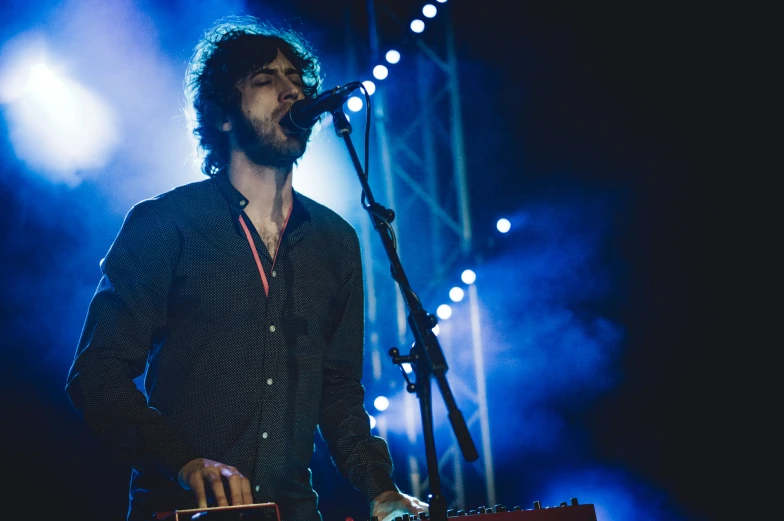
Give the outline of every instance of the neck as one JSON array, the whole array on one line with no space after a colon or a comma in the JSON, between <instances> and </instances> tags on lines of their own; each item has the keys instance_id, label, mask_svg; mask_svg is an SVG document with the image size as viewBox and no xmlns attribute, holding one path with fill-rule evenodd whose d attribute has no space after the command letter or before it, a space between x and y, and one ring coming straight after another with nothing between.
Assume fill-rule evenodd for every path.
<instances>
[{"instance_id":1,"label":"neck","mask_svg":"<svg viewBox=\"0 0 784 521\"><path fill-rule=\"evenodd\" d=\"M244 211L254 220L272 221L276 223L283 222L293 202L292 185L292 177L293 165L282 168L256 164L249 160L246 155L241 152L234 150L231 155L227 173L229 179L233 186L250 201Z\"/></svg>"}]
</instances>

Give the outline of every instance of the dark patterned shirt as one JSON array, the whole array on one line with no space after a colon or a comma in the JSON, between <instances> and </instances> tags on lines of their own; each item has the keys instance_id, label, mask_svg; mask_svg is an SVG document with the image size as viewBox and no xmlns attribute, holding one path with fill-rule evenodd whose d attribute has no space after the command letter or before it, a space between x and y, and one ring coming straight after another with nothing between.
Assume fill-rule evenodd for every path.
<instances>
[{"instance_id":1,"label":"dark patterned shirt","mask_svg":"<svg viewBox=\"0 0 784 521\"><path fill-rule=\"evenodd\" d=\"M278 502L283 521L313 521L319 519L309 468L317 427L339 471L370 500L385 490L397 490L391 478L392 465L386 442L371 435L362 386L364 299L359 243L355 230L333 211L295 192L293 207L274 261L243 210L248 201L223 175L189 184L133 206L101 266L103 275L91 303L66 388L71 400L92 430L124 461L132 466L130 519L150 519L154 512L197 507L192 493L177 486L178 470L191 459L203 457L235 466L250 479L255 502ZM242 221L246 223L268 284L268 297ZM144 373L144 394L133 381Z\"/></svg>"}]
</instances>

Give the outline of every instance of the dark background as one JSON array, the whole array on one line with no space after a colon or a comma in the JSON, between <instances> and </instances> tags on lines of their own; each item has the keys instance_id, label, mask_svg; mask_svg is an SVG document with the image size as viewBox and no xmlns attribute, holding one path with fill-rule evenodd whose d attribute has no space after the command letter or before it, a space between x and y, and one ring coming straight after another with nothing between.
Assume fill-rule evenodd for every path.
<instances>
[{"instance_id":1,"label":"dark background","mask_svg":"<svg viewBox=\"0 0 784 521\"><path fill-rule=\"evenodd\" d=\"M709 248L717 237L715 190L729 158L715 137L728 112L727 95L740 52L736 46L744 16L708 6L655 4L520 3L452 1L466 126L482 131L467 134L467 159L475 230L490 229L498 216L515 212L524 205L602 192L616 194L609 234L601 250L613 267L614 291L601 301L601 313L624 328L623 348L610 367L619 376L614 387L574 406L560 405L568 424L582 433L580 453L601 463L623 467L661 494L662 519L718 519L728 512L727 498L737 493L726 473L736 456L726 419L739 400L730 396L724 353L734 334L726 318L729 281L718 285L716 277L726 259ZM13 482L13 502L70 519L119 519L125 514L128 470L95 444L62 390L89 296L87 288L96 282L95 266L83 267L74 253L85 248L99 259L116 232L117 220L101 227L90 216L100 216L99 197L85 193L77 201L69 190L24 177L7 138L0 143L4 174L0 188L3 252L3 373L5 460ZM363 2L279 2L277 8L321 29L321 48L342 44L343 7L357 8L350 17L358 35L367 30ZM496 454L498 491L504 503L526 503L537 499L537 472L546 473L548 462L544 455L523 456ZM313 464L326 520L361 516L361 500L337 479L320 449ZM17 27L35 23L36 13L15 2L5 4ZM499 253L499 246L477 234L477 258L487 258ZM61 296L78 286L83 306L75 306ZM139 5L167 24L164 6ZM635 520L658 518L632 508ZM419 8L415 2L398 2L395 9Z\"/></svg>"}]
</instances>

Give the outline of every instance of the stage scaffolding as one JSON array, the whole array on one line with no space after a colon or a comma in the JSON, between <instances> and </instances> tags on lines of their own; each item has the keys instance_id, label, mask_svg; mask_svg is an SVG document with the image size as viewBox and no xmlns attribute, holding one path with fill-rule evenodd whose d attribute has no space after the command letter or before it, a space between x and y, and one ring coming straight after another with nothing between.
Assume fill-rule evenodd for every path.
<instances>
[{"instance_id":1,"label":"stage scaffolding","mask_svg":"<svg viewBox=\"0 0 784 521\"><path fill-rule=\"evenodd\" d=\"M472 231L458 68L449 3L438 4L439 13L421 36L407 30L410 19L401 18L394 0L367 0L369 44L357 41L349 28L346 35L350 67L359 70L360 55L369 51L370 65L382 62L389 43L385 41L385 27L405 27L406 40L398 45L403 57L400 66L390 66L390 78L376 82L378 87L372 99L370 184L377 201L396 212L393 228L398 239L398 252L411 284L428 311L435 314L435 301L446 302L449 288L461 284L459 274L472 258ZM448 327L443 327L439 338L450 368L446 374L480 455L478 462L465 463L453 434L449 445L437 442L442 493L449 501L449 508L466 509L466 464L483 481L486 505L494 505L496 501L476 285L470 285L465 292L471 314L471 338L448 338ZM402 376L391 371L388 351L393 341L405 355L412 343L404 301L390 274L388 260L369 218L360 218L359 233L363 249L367 300L368 364L373 380L369 387L384 389L391 377L398 393L403 386ZM411 493L423 498L429 491L417 396L405 393L403 410L387 411L398 419L403 415L406 426L407 454L393 453L397 465L407 464ZM451 355L456 349L472 351L472 367L458 366ZM386 414L378 414L377 430L381 436L390 439ZM433 407L444 403L437 387L433 386ZM365 123L353 120L355 130Z\"/></svg>"}]
</instances>

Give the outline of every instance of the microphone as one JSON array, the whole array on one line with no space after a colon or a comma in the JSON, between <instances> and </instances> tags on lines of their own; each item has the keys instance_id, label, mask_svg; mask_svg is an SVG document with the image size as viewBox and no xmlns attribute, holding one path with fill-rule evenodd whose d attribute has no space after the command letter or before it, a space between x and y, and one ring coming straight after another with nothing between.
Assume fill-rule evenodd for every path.
<instances>
[{"instance_id":1,"label":"microphone","mask_svg":"<svg viewBox=\"0 0 784 521\"><path fill-rule=\"evenodd\" d=\"M342 106L348 98L352 92L361 86L361 82L353 82L346 85L336 87L328 91L323 92L313 99L307 99L299 100L294 103L289 111L288 115L281 120L281 124L295 130L299 131L308 129L314 126L324 112L333 112Z\"/></svg>"}]
</instances>

